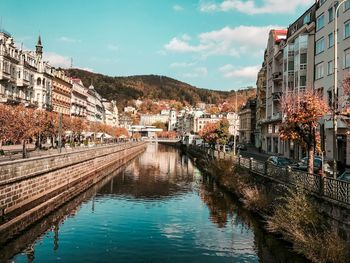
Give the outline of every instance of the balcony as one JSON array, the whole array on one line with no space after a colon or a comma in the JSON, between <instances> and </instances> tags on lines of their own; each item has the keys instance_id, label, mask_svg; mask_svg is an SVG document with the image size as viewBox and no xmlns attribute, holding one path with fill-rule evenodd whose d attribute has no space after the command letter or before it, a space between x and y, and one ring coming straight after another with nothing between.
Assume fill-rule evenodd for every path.
<instances>
[{"instance_id":1,"label":"balcony","mask_svg":"<svg viewBox=\"0 0 350 263\"><path fill-rule=\"evenodd\" d=\"M282 92L274 92L273 91L272 96L273 101L280 101L280 100L282 96Z\"/></svg>"},{"instance_id":2,"label":"balcony","mask_svg":"<svg viewBox=\"0 0 350 263\"><path fill-rule=\"evenodd\" d=\"M282 72L278 71L279 72L274 72L272 75L273 82L274 81L281 81L282 79Z\"/></svg>"}]
</instances>

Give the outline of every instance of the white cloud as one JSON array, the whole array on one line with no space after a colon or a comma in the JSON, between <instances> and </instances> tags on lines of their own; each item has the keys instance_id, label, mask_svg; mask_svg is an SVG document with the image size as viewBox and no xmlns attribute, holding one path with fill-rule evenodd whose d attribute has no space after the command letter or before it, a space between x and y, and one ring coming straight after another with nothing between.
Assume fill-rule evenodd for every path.
<instances>
[{"instance_id":1,"label":"white cloud","mask_svg":"<svg viewBox=\"0 0 350 263\"><path fill-rule=\"evenodd\" d=\"M169 51L180 52L178 53L194 52L198 52L203 50L207 48L201 45L195 46L190 45L188 42L178 38L174 37L169 43L165 45L165 49Z\"/></svg>"},{"instance_id":2,"label":"white cloud","mask_svg":"<svg viewBox=\"0 0 350 263\"><path fill-rule=\"evenodd\" d=\"M202 12L214 12L221 11L225 12L232 11L237 11L243 13L252 15L257 14L274 14L278 13L282 14L289 13L293 13L300 7L307 7L311 6L314 2L314 0L262 0L262 4L257 4L257 1L251 0L244 1L242 0L225 0L220 3L212 2L201 1L199 5L199 10Z\"/></svg>"},{"instance_id":3,"label":"white cloud","mask_svg":"<svg viewBox=\"0 0 350 263\"><path fill-rule=\"evenodd\" d=\"M260 69L260 65L243 67L241 68L236 68L233 66L229 64L224 66L218 69L222 72L223 72L225 78L233 78L249 80L255 80L257 76L257 74Z\"/></svg>"},{"instance_id":4,"label":"white cloud","mask_svg":"<svg viewBox=\"0 0 350 263\"><path fill-rule=\"evenodd\" d=\"M224 72L226 72L234 69L234 66L230 64L227 64L219 68L219 71Z\"/></svg>"},{"instance_id":5,"label":"white cloud","mask_svg":"<svg viewBox=\"0 0 350 263\"><path fill-rule=\"evenodd\" d=\"M170 67L175 68L182 68L191 67L195 65L197 63L191 62L190 63L184 62L175 62L171 64L170 63Z\"/></svg>"},{"instance_id":6,"label":"white cloud","mask_svg":"<svg viewBox=\"0 0 350 263\"><path fill-rule=\"evenodd\" d=\"M173 10L177 12L183 11L185 9L180 5L173 5Z\"/></svg>"},{"instance_id":7,"label":"white cloud","mask_svg":"<svg viewBox=\"0 0 350 263\"><path fill-rule=\"evenodd\" d=\"M227 26L221 29L202 33L198 36L197 44L191 44L189 40L182 39L175 37L169 41L170 42L164 46L165 50L177 53L200 53L204 58L215 55L227 55L237 57L247 54L252 56L260 53L266 46L269 30L274 29L282 28L281 26L270 25L266 26L239 26L232 28Z\"/></svg>"},{"instance_id":8,"label":"white cloud","mask_svg":"<svg viewBox=\"0 0 350 263\"><path fill-rule=\"evenodd\" d=\"M45 61L49 61L49 64L55 67L69 68L71 63L71 59L68 57L63 56L59 54L52 52L44 52L43 55L43 57Z\"/></svg>"},{"instance_id":9,"label":"white cloud","mask_svg":"<svg viewBox=\"0 0 350 263\"><path fill-rule=\"evenodd\" d=\"M119 46L118 46L114 44L108 44L107 47L110 51L111 50L115 51L119 50Z\"/></svg>"},{"instance_id":10,"label":"white cloud","mask_svg":"<svg viewBox=\"0 0 350 263\"><path fill-rule=\"evenodd\" d=\"M64 36L63 36L59 38L59 41L67 43L77 43L82 41L77 39L76 39Z\"/></svg>"},{"instance_id":11,"label":"white cloud","mask_svg":"<svg viewBox=\"0 0 350 263\"><path fill-rule=\"evenodd\" d=\"M207 68L205 67L198 67L196 68L191 72L184 73L183 76L185 78L202 78L207 76L208 72Z\"/></svg>"},{"instance_id":12,"label":"white cloud","mask_svg":"<svg viewBox=\"0 0 350 263\"><path fill-rule=\"evenodd\" d=\"M190 41L192 39L191 36L190 36L187 34L183 34L181 38L182 38L182 40L186 41Z\"/></svg>"}]
</instances>

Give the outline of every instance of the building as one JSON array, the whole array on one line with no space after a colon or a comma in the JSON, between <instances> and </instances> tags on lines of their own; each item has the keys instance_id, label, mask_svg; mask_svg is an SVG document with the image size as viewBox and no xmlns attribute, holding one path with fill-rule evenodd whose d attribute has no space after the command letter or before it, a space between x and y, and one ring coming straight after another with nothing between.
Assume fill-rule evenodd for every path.
<instances>
[{"instance_id":1,"label":"building","mask_svg":"<svg viewBox=\"0 0 350 263\"><path fill-rule=\"evenodd\" d=\"M229 123L229 134L234 136L238 136L239 133L240 121L238 113L233 112L229 112L226 114L226 118Z\"/></svg>"},{"instance_id":2,"label":"building","mask_svg":"<svg viewBox=\"0 0 350 263\"><path fill-rule=\"evenodd\" d=\"M315 47L315 80L314 85L316 89L323 93L323 98L328 101L329 105L332 106L333 97L332 93L334 85L334 22L335 18L337 19L338 29L338 66L338 81L337 85L338 91L338 109L341 113L346 107L343 99L346 95L342 87L342 83L344 79L350 72L350 1L346 1L339 9L338 17L334 12L339 1L327 0L321 0L316 11L316 24ZM337 137L338 151L337 155L339 160L345 164L350 165L350 139L348 133L347 119L343 117L337 121L338 131ZM323 123L325 135L325 155L327 159L333 159L333 126L331 116L325 116Z\"/></svg>"},{"instance_id":3,"label":"building","mask_svg":"<svg viewBox=\"0 0 350 263\"><path fill-rule=\"evenodd\" d=\"M102 102L102 98L98 92L95 89L93 85L90 85L88 89L87 90L87 107L86 105L87 120L91 122L100 122L100 123L104 122L104 108Z\"/></svg>"},{"instance_id":4,"label":"building","mask_svg":"<svg viewBox=\"0 0 350 263\"><path fill-rule=\"evenodd\" d=\"M255 138L254 133L256 122L256 99L251 99L243 106L238 114L240 123L239 128L239 142L243 143L254 144L254 142Z\"/></svg>"},{"instance_id":5,"label":"building","mask_svg":"<svg viewBox=\"0 0 350 263\"><path fill-rule=\"evenodd\" d=\"M287 29L277 30L274 29L269 32L268 40L264 62L266 66L266 110L265 119L260 120L261 128L261 144L262 148L265 152L277 154L281 154L283 151L282 141L280 140L278 131L282 121L281 103L283 71L283 40L285 40L287 35ZM250 129L245 132L242 131L248 129L241 126L242 135L247 133ZM241 120L241 124L246 122L245 120ZM249 139L249 135L246 135L245 139ZM243 124L248 126L250 124Z\"/></svg>"},{"instance_id":6,"label":"building","mask_svg":"<svg viewBox=\"0 0 350 263\"><path fill-rule=\"evenodd\" d=\"M193 127L192 131L195 133L197 133L201 131L205 126L206 125L210 123L216 123L222 120L225 117L221 114L217 115L212 114L203 114L202 116L193 118Z\"/></svg>"},{"instance_id":7,"label":"building","mask_svg":"<svg viewBox=\"0 0 350 263\"><path fill-rule=\"evenodd\" d=\"M64 71L62 70L57 70L53 69L52 91L52 103L53 111L59 113L61 113L65 115L70 115L71 100L72 88L72 84L69 77L66 76Z\"/></svg>"},{"instance_id":8,"label":"building","mask_svg":"<svg viewBox=\"0 0 350 263\"><path fill-rule=\"evenodd\" d=\"M169 111L169 115L168 130L171 131L175 131L177 128L177 114L176 110L173 110L173 109Z\"/></svg>"},{"instance_id":9,"label":"building","mask_svg":"<svg viewBox=\"0 0 350 263\"><path fill-rule=\"evenodd\" d=\"M115 101L110 102L106 100L103 100L102 104L103 104L105 111L105 124L109 125L113 127L117 127L119 126L119 122L118 109Z\"/></svg>"},{"instance_id":10,"label":"building","mask_svg":"<svg viewBox=\"0 0 350 263\"><path fill-rule=\"evenodd\" d=\"M294 22L288 27L287 38L284 44L283 53L283 93L297 96L307 88L313 88L314 74L314 59L315 27L317 3L312 6ZM298 143L291 141L282 141L283 147L281 153L285 156L289 157L293 159L301 159L305 154L302 147Z\"/></svg>"},{"instance_id":11,"label":"building","mask_svg":"<svg viewBox=\"0 0 350 263\"><path fill-rule=\"evenodd\" d=\"M88 90L83 84L81 80L77 78L73 78L71 79L72 83L72 90L71 103L71 107L70 112L71 110L71 116L81 117L86 118L87 116L87 106Z\"/></svg>"},{"instance_id":12,"label":"building","mask_svg":"<svg viewBox=\"0 0 350 263\"><path fill-rule=\"evenodd\" d=\"M262 129L263 126L261 121L266 119L266 88L267 80L266 76L267 72L266 67L266 63L265 65L267 51L265 49L264 56L264 61L261 68L258 73L257 78L256 87L257 85L257 90L256 99L257 103L256 110L256 117L255 138L255 147L261 149L262 147L262 140L263 142L262 134L267 134L267 131L263 132Z\"/></svg>"},{"instance_id":13,"label":"building","mask_svg":"<svg viewBox=\"0 0 350 263\"><path fill-rule=\"evenodd\" d=\"M24 51L16 47L13 39L9 33L1 29L0 34L0 102L16 105L21 104L30 107L37 107L48 110L52 110L51 98L52 94L52 70L48 63L42 60L43 48L40 36L37 43L35 52L31 51Z\"/></svg>"}]
</instances>

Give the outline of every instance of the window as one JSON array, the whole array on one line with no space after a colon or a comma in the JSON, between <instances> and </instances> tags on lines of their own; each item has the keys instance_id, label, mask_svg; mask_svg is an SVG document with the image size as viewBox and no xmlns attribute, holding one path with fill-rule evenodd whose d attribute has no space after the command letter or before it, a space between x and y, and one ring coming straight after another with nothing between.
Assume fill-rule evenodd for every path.
<instances>
[{"instance_id":1,"label":"window","mask_svg":"<svg viewBox=\"0 0 350 263\"><path fill-rule=\"evenodd\" d=\"M304 26L305 24L309 24L311 20L311 16L309 12L308 14L304 16L303 22Z\"/></svg>"},{"instance_id":2,"label":"window","mask_svg":"<svg viewBox=\"0 0 350 263\"><path fill-rule=\"evenodd\" d=\"M327 0L320 0L320 5L324 4L326 1Z\"/></svg>"},{"instance_id":3,"label":"window","mask_svg":"<svg viewBox=\"0 0 350 263\"><path fill-rule=\"evenodd\" d=\"M333 7L332 7L328 9L328 21L329 23L332 22L334 17L333 12Z\"/></svg>"},{"instance_id":4,"label":"window","mask_svg":"<svg viewBox=\"0 0 350 263\"><path fill-rule=\"evenodd\" d=\"M348 10L349 8L350 10L350 0L347 0L345 3L344 8L344 12Z\"/></svg>"},{"instance_id":5,"label":"window","mask_svg":"<svg viewBox=\"0 0 350 263\"><path fill-rule=\"evenodd\" d=\"M300 76L300 85L301 87L305 87L306 85L306 76Z\"/></svg>"},{"instance_id":6,"label":"window","mask_svg":"<svg viewBox=\"0 0 350 263\"><path fill-rule=\"evenodd\" d=\"M334 66L333 59L331 62L330 60L327 64L327 74L330 75L334 73Z\"/></svg>"},{"instance_id":7,"label":"window","mask_svg":"<svg viewBox=\"0 0 350 263\"><path fill-rule=\"evenodd\" d=\"M344 61L344 66L345 68L349 68L350 66L350 49L348 49L343 52L345 52Z\"/></svg>"},{"instance_id":8,"label":"window","mask_svg":"<svg viewBox=\"0 0 350 263\"><path fill-rule=\"evenodd\" d=\"M334 36L333 32L329 34L328 37L328 46L329 48L333 46L334 44Z\"/></svg>"},{"instance_id":9,"label":"window","mask_svg":"<svg viewBox=\"0 0 350 263\"><path fill-rule=\"evenodd\" d=\"M300 53L300 64L306 64L307 62L307 54L306 53L302 53L301 55Z\"/></svg>"},{"instance_id":10,"label":"window","mask_svg":"<svg viewBox=\"0 0 350 263\"><path fill-rule=\"evenodd\" d=\"M320 15L317 19L316 26L316 31L317 31L323 28L324 26L324 14Z\"/></svg>"},{"instance_id":11,"label":"window","mask_svg":"<svg viewBox=\"0 0 350 263\"><path fill-rule=\"evenodd\" d=\"M322 62L318 64L317 63L315 70L315 78L316 80L322 78L324 75L324 63Z\"/></svg>"},{"instance_id":12,"label":"window","mask_svg":"<svg viewBox=\"0 0 350 263\"><path fill-rule=\"evenodd\" d=\"M349 19L346 23L345 21L344 28L344 39L348 38L349 36L350 38L350 21Z\"/></svg>"},{"instance_id":13,"label":"window","mask_svg":"<svg viewBox=\"0 0 350 263\"><path fill-rule=\"evenodd\" d=\"M322 38L316 41L316 55L319 54L324 51L325 47L324 43L324 39L322 36Z\"/></svg>"}]
</instances>

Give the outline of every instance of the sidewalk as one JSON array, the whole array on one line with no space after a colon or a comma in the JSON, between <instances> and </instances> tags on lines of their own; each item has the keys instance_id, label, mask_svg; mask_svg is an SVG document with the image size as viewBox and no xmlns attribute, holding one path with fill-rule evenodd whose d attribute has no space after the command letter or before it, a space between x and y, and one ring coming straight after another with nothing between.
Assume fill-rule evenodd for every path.
<instances>
[{"instance_id":1,"label":"sidewalk","mask_svg":"<svg viewBox=\"0 0 350 263\"><path fill-rule=\"evenodd\" d=\"M240 156L241 154L243 158L244 157L253 158L260 161L265 161L269 158L268 157L272 156L272 154L262 153L264 152L259 152L258 149L253 146L251 146L247 145L247 150L245 151L240 151Z\"/></svg>"}]
</instances>

